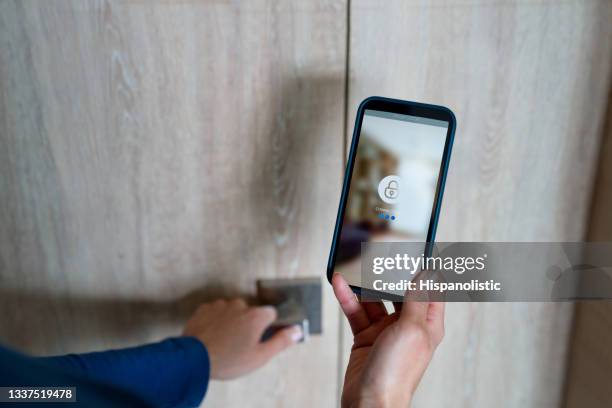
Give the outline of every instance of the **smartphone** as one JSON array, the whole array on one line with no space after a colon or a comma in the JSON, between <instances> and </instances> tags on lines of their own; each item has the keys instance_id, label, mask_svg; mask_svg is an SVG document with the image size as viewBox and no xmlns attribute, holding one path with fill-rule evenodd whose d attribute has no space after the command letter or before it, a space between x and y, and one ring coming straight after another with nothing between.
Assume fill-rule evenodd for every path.
<instances>
[{"instance_id":1,"label":"smartphone","mask_svg":"<svg viewBox=\"0 0 612 408\"><path fill-rule=\"evenodd\" d=\"M367 289L361 287L361 243L366 242L422 242L429 248L434 241L457 120L451 110L446 107L373 96L364 100L358 108L328 263L327 276L330 282L334 272L342 273L354 292L359 294ZM382 292L374 294L381 299L398 300L397 295Z\"/></svg>"}]
</instances>

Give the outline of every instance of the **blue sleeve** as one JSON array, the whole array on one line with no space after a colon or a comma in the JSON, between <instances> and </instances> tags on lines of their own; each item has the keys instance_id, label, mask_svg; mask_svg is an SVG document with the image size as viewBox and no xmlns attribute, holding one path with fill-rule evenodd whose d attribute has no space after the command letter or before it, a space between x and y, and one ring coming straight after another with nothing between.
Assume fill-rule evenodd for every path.
<instances>
[{"instance_id":1,"label":"blue sleeve","mask_svg":"<svg viewBox=\"0 0 612 408\"><path fill-rule=\"evenodd\" d=\"M204 345L194 337L170 338L158 343L125 349L43 358L39 359L62 368L80 372L94 380L126 390L160 406L171 407L192 407L200 404L206 392L209 380L210 366L208 353Z\"/></svg>"}]
</instances>

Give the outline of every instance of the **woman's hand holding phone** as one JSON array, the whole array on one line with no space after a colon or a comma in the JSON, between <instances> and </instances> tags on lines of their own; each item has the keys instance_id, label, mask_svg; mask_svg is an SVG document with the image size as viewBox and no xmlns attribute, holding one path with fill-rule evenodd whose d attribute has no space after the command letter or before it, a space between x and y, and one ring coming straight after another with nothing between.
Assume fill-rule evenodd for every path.
<instances>
[{"instance_id":1,"label":"woman's hand holding phone","mask_svg":"<svg viewBox=\"0 0 612 408\"><path fill-rule=\"evenodd\" d=\"M354 337L350 358L346 372L342 395L342 407L405 407L409 405L415 390L444 334L444 302L420 302L412 300L407 292L404 304L397 305L394 313L389 314L382 302L359 302L341 274L335 273L332 278L332 282L334 293L351 327Z\"/></svg>"}]
</instances>

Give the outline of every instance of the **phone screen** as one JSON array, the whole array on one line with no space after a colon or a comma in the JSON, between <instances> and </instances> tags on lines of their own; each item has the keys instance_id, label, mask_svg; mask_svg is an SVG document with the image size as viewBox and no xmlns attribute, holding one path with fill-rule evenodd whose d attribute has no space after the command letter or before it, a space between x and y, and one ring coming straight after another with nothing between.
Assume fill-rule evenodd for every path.
<instances>
[{"instance_id":1,"label":"phone screen","mask_svg":"<svg viewBox=\"0 0 612 408\"><path fill-rule=\"evenodd\" d=\"M450 125L447 121L365 108L355 154L347 201L337 241L337 251L335 259L335 271L342 273L351 285L359 287L361 280L361 266L359 260L362 242L379 241L393 242L406 241L426 242L437 194L437 189L448 131Z\"/></svg>"}]
</instances>

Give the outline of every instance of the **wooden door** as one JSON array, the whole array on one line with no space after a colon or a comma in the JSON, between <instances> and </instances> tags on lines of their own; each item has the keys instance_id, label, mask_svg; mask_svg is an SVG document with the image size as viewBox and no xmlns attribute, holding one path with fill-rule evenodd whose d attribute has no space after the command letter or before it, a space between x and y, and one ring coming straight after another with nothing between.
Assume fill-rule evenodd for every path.
<instances>
[{"instance_id":1,"label":"wooden door","mask_svg":"<svg viewBox=\"0 0 612 408\"><path fill-rule=\"evenodd\" d=\"M578 241L583 240L606 103L612 58L611 3L607 1L524 2L511 0L387 1L352 0L350 12L349 75L349 118L354 117L357 102L372 94L446 105L456 113L458 124L437 237L437 241ZM446 318L447 334L420 386L413 407L558 407L561 403L568 335L573 308L571 304L486 303L482 304L449 304Z\"/></svg>"},{"instance_id":2,"label":"wooden door","mask_svg":"<svg viewBox=\"0 0 612 408\"><path fill-rule=\"evenodd\" d=\"M345 1L250 1L244 4L226 1L15 1L0 2L0 309L1 341L29 352L47 354L125 346L178 334L186 316L200 300L239 293L253 294L256 278L323 275L337 206L342 169L346 17ZM252 376L230 383L213 383L206 400L207 406L334 406L337 393L338 313L326 290L323 335L295 348Z\"/></svg>"},{"instance_id":3,"label":"wooden door","mask_svg":"<svg viewBox=\"0 0 612 408\"><path fill-rule=\"evenodd\" d=\"M31 353L48 354L127 346L178 334L183 321L198 302L218 296L253 293L256 278L323 275L339 193L346 146L359 100L373 94L444 104L457 113L458 128L438 234L438 240L529 241L579 240L583 238L611 67L610 2L485 0L369 1L207 1L5 0L0 6L0 341ZM572 308L569 304L454 304L448 306L447 335L417 393L416 407L559 406ZM255 374L234 382L213 383L206 400L207 406L335 406L350 337L325 284L323 335L289 351Z\"/></svg>"}]
</instances>

